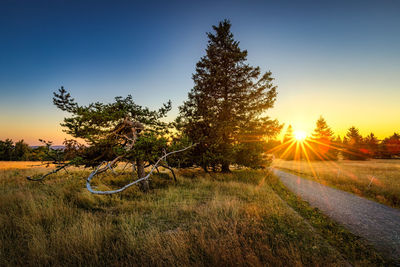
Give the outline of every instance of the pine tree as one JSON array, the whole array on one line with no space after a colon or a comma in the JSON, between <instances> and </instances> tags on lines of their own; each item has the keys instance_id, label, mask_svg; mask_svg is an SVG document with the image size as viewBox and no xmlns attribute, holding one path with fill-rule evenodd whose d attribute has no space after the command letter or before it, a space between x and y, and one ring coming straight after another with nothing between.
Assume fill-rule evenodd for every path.
<instances>
[{"instance_id":1,"label":"pine tree","mask_svg":"<svg viewBox=\"0 0 400 267\"><path fill-rule=\"evenodd\" d=\"M363 138L356 127L352 126L353 127L349 128L347 133L346 134L346 139L343 152L342 151L344 159L355 160L364 160L368 157L366 148L365 147L364 139Z\"/></svg>"},{"instance_id":2,"label":"pine tree","mask_svg":"<svg viewBox=\"0 0 400 267\"><path fill-rule=\"evenodd\" d=\"M69 117L64 118L63 126L65 132L74 138L83 139L87 145L83 146L74 141L66 141L67 149L65 156L68 156L69 161L55 160L57 166L56 170L39 178L28 177L29 180L40 181L49 174L54 173L71 165L90 167L97 167L88 179L87 185L94 176L111 168L119 162L131 163L137 174L142 190L147 191L149 187L148 180L145 171L146 164L156 166L155 161L166 157L166 150L168 150L166 135L168 131L168 124L161 121L171 108L171 102L165 103L157 112L135 104L131 95L124 97L115 97L114 102L108 103L95 102L85 106L79 105L63 87L54 93L53 103L60 109L69 113ZM92 193L109 194L116 193L128 188L124 187L116 191L110 191L106 192L94 191L88 186ZM104 162L108 162L105 167L100 168ZM129 186L135 184L131 182Z\"/></svg>"},{"instance_id":3,"label":"pine tree","mask_svg":"<svg viewBox=\"0 0 400 267\"><path fill-rule=\"evenodd\" d=\"M266 110L273 107L277 95L276 88L272 83L273 79L270 71L262 75L259 67L253 67L246 63L247 57L247 51L239 48L239 42L234 40L231 30L231 24L228 20L224 20L217 26L213 26L214 33L207 33L208 41L206 53L196 65L196 72L193 76L194 86L188 95L188 99L180 109L180 116L178 120L182 125L183 132L194 142L201 142L196 148L197 157L195 161L206 170L210 166L220 166L223 172L228 172L231 164L235 162L235 146L248 142L263 142L263 137L276 135L280 131L280 126L275 120L271 120L264 115Z\"/></svg>"},{"instance_id":4,"label":"pine tree","mask_svg":"<svg viewBox=\"0 0 400 267\"><path fill-rule=\"evenodd\" d=\"M328 125L325 119L321 115L316 123L316 127L314 131L310 140L312 149L311 153L313 156L309 158L315 160L337 160L338 156L338 149L334 145L334 133Z\"/></svg>"},{"instance_id":5,"label":"pine tree","mask_svg":"<svg viewBox=\"0 0 400 267\"><path fill-rule=\"evenodd\" d=\"M377 158L379 155L379 141L377 137L371 132L365 139L365 144L368 151L368 155L373 158Z\"/></svg>"},{"instance_id":6,"label":"pine tree","mask_svg":"<svg viewBox=\"0 0 400 267\"><path fill-rule=\"evenodd\" d=\"M382 153L384 158L390 158L399 157L400 155L400 135L396 133L393 134L393 135L389 137L384 139L382 142Z\"/></svg>"}]
</instances>

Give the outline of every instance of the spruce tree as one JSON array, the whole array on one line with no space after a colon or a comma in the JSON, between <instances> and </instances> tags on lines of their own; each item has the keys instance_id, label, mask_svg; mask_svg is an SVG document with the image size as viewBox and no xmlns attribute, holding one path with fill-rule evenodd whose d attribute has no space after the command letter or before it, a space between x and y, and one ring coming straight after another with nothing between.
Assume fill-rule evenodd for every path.
<instances>
[{"instance_id":1,"label":"spruce tree","mask_svg":"<svg viewBox=\"0 0 400 267\"><path fill-rule=\"evenodd\" d=\"M343 156L345 159L354 160L364 160L368 157L366 151L364 140L358 129L353 126L348 129L348 131L345 136L344 143Z\"/></svg>"},{"instance_id":2,"label":"spruce tree","mask_svg":"<svg viewBox=\"0 0 400 267\"><path fill-rule=\"evenodd\" d=\"M272 83L273 79L271 72L261 73L260 68L251 66L246 63L247 57L247 51L239 48L239 42L235 40L231 31L231 22L225 20L213 27L214 33L207 33L208 41L206 53L196 65L196 71L193 76L194 86L188 95L188 99L180 109L180 117L178 121L183 125L182 130L193 142L201 142L196 148L196 162L206 170L209 166L220 167L223 172L228 172L230 164L235 163L235 146L248 142L263 142L263 137L276 135L280 131L280 126L275 120L271 120L265 116L265 111L273 107L277 95L276 88Z\"/></svg>"},{"instance_id":3,"label":"spruce tree","mask_svg":"<svg viewBox=\"0 0 400 267\"><path fill-rule=\"evenodd\" d=\"M368 155L373 158L377 158L379 154L379 141L375 134L371 132L365 139L365 144L368 151Z\"/></svg>"},{"instance_id":4,"label":"spruce tree","mask_svg":"<svg viewBox=\"0 0 400 267\"><path fill-rule=\"evenodd\" d=\"M325 119L321 115L316 123L316 127L314 131L310 140L311 141L312 153L313 156L311 158L314 160L337 160L338 156L338 149L334 145L334 133L328 125Z\"/></svg>"},{"instance_id":5,"label":"spruce tree","mask_svg":"<svg viewBox=\"0 0 400 267\"><path fill-rule=\"evenodd\" d=\"M381 149L383 157L386 158L390 158L399 157L400 155L400 135L396 133L393 134L393 135L389 137L384 139L382 142L382 149Z\"/></svg>"}]
</instances>

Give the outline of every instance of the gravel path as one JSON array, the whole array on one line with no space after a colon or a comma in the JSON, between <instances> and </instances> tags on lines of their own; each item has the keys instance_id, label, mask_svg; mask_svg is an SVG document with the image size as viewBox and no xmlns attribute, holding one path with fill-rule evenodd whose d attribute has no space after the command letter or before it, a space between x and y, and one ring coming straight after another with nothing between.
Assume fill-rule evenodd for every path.
<instances>
[{"instance_id":1,"label":"gravel path","mask_svg":"<svg viewBox=\"0 0 400 267\"><path fill-rule=\"evenodd\" d=\"M288 188L301 197L311 205L318 208L324 213L347 228L355 234L366 239L384 254L399 261L400 259L400 210L386 206L341 190L335 189L321 184L289 173L274 169L274 172Z\"/></svg>"}]
</instances>

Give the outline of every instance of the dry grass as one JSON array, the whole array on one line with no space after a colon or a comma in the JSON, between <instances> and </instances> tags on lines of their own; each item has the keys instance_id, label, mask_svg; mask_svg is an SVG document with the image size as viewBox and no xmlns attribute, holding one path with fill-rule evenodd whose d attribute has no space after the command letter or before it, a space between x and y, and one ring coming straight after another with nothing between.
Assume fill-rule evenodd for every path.
<instances>
[{"instance_id":1,"label":"dry grass","mask_svg":"<svg viewBox=\"0 0 400 267\"><path fill-rule=\"evenodd\" d=\"M153 176L152 185L156 188L146 195L132 187L120 195L108 196L93 195L87 192L84 185L88 172L76 171L69 174L59 173L42 183L29 182L24 177L37 171L29 169L0 170L0 266L31 265L127 266L138 265L216 265L322 266L343 266L345 262L337 249L333 248L325 238L283 201L268 184L269 173L250 171L237 171L232 174L211 176L193 171L179 172L178 184L174 185L165 173ZM379 255L367 256L357 254L351 262L356 265L380 261ZM130 177L120 176L116 180L104 175L100 180L109 185L100 187L111 187L127 181Z\"/></svg>"},{"instance_id":2,"label":"dry grass","mask_svg":"<svg viewBox=\"0 0 400 267\"><path fill-rule=\"evenodd\" d=\"M36 169L40 169L45 168L43 167L41 162L29 161L0 161L0 170L20 169L30 169L34 168Z\"/></svg>"},{"instance_id":3,"label":"dry grass","mask_svg":"<svg viewBox=\"0 0 400 267\"><path fill-rule=\"evenodd\" d=\"M369 198L390 206L400 208L400 160L380 160L358 161L350 161L346 160L317 162L295 161L275 160L273 166L302 176L336 188Z\"/></svg>"}]
</instances>

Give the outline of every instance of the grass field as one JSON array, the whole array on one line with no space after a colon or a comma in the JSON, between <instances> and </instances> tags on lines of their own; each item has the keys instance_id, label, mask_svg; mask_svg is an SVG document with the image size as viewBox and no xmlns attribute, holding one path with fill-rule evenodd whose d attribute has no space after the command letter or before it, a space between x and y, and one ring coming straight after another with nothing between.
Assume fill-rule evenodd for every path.
<instances>
[{"instance_id":1,"label":"grass field","mask_svg":"<svg viewBox=\"0 0 400 267\"><path fill-rule=\"evenodd\" d=\"M274 167L300 175L305 178L308 178L333 187L363 196L393 207L400 208L400 160L379 160L357 161L349 161L347 160L315 162L275 160L273 164Z\"/></svg>"},{"instance_id":2,"label":"grass field","mask_svg":"<svg viewBox=\"0 0 400 267\"><path fill-rule=\"evenodd\" d=\"M168 175L163 173L153 176L151 193L143 194L136 188L131 188L119 195L107 196L91 195L84 187L87 171L75 171L68 173L59 173L43 182L29 182L24 178L40 169L11 169L0 171L0 266L29 265L83 265L87 266L178 265L217 265L326 266L343 266L348 262L355 266L384 265L389 264L369 246L307 205L285 189L277 178L264 171L236 171L231 174L207 174L197 171L179 171L177 184L173 183ZM99 177L106 184L97 188L110 188L124 183L130 178L122 175L115 178L108 176Z\"/></svg>"}]
</instances>

